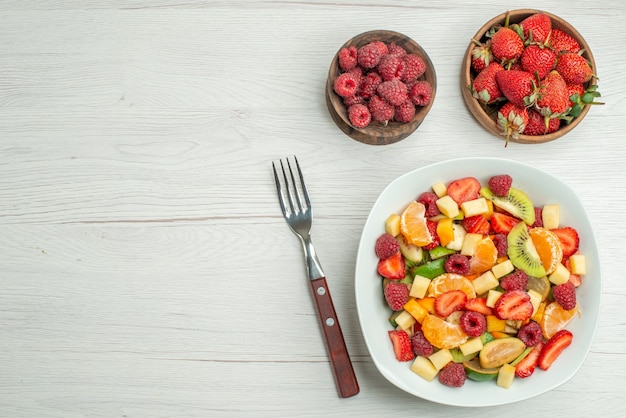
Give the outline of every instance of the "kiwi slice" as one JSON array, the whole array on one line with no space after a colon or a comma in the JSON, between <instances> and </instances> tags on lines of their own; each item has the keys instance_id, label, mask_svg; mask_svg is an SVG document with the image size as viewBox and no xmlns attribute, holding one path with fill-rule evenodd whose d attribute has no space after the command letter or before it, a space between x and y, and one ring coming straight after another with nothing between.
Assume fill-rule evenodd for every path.
<instances>
[{"instance_id":1,"label":"kiwi slice","mask_svg":"<svg viewBox=\"0 0 626 418\"><path fill-rule=\"evenodd\" d=\"M513 227L507 236L508 250L508 256L514 266L519 269L524 271L527 275L535 277L542 277L547 274L541 262L540 258L529 234L527 226L524 222L520 222Z\"/></svg>"},{"instance_id":2,"label":"kiwi slice","mask_svg":"<svg viewBox=\"0 0 626 418\"><path fill-rule=\"evenodd\" d=\"M486 186L483 186L480 191L480 195L487 199L492 201L495 206L524 221L526 224L531 225L535 222L535 214L533 202L530 199L523 191L515 188L510 188L509 193L505 197L497 196Z\"/></svg>"}]
</instances>

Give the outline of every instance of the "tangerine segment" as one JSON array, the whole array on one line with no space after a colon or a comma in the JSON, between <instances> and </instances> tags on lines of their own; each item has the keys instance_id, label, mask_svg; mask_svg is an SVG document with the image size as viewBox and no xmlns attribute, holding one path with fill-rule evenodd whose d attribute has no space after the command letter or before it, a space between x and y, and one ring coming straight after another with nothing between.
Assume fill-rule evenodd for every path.
<instances>
[{"instance_id":1,"label":"tangerine segment","mask_svg":"<svg viewBox=\"0 0 626 418\"><path fill-rule=\"evenodd\" d=\"M558 302L552 302L547 305L542 316L540 325L541 325L543 337L548 339L562 329L564 329L571 320L579 311L577 306L570 310L565 310Z\"/></svg>"},{"instance_id":2,"label":"tangerine segment","mask_svg":"<svg viewBox=\"0 0 626 418\"><path fill-rule=\"evenodd\" d=\"M469 300L476 297L475 289L471 281L465 276L453 273L444 273L431 280L428 290L428 296L436 297L446 292L453 290L462 290L467 296Z\"/></svg>"},{"instance_id":3,"label":"tangerine segment","mask_svg":"<svg viewBox=\"0 0 626 418\"><path fill-rule=\"evenodd\" d=\"M408 206L402 213L400 223L400 229L402 234L408 243L421 247L429 244L434 240L428 228L425 216L426 207L421 202L413 201Z\"/></svg>"},{"instance_id":4,"label":"tangerine segment","mask_svg":"<svg viewBox=\"0 0 626 418\"><path fill-rule=\"evenodd\" d=\"M474 253L470 259L470 269L468 275L481 274L490 269L496 264L498 252L492 240L487 236L480 241L476 245Z\"/></svg>"},{"instance_id":5,"label":"tangerine segment","mask_svg":"<svg viewBox=\"0 0 626 418\"><path fill-rule=\"evenodd\" d=\"M441 318L434 315L427 315L422 322L422 331L425 337L432 345L442 349L448 349L460 346L462 344L468 340L468 337L459 324L455 324L448 322Z\"/></svg>"},{"instance_id":6,"label":"tangerine segment","mask_svg":"<svg viewBox=\"0 0 626 418\"><path fill-rule=\"evenodd\" d=\"M536 249L542 264L547 274L552 273L562 261L563 253L561 244L557 235L549 230L541 227L537 227L529 229L529 234Z\"/></svg>"}]
</instances>

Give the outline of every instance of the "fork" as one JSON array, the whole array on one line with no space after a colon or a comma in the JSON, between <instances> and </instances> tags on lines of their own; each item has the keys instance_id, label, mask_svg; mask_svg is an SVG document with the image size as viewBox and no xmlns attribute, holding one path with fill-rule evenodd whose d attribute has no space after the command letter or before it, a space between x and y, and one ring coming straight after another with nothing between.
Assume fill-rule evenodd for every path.
<instances>
[{"instance_id":1,"label":"fork","mask_svg":"<svg viewBox=\"0 0 626 418\"><path fill-rule=\"evenodd\" d=\"M339 394L343 398L351 397L359 393L359 387L347 349L325 276L311 240L310 233L312 222L312 211L309 197L297 158L293 156L297 173L295 177L290 161L286 158L286 164L280 159L280 170L272 161L272 165L280 206L284 217L290 228L301 241L304 251L308 276L325 342Z\"/></svg>"}]
</instances>

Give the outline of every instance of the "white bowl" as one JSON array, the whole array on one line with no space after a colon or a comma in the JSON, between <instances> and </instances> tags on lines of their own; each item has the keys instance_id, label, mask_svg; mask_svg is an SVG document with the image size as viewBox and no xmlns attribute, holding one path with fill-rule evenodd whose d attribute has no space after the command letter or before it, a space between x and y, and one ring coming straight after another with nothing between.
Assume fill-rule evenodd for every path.
<instances>
[{"instance_id":1,"label":"white bowl","mask_svg":"<svg viewBox=\"0 0 626 418\"><path fill-rule=\"evenodd\" d=\"M577 196L565 183L545 172L527 164L500 158L464 158L437 163L417 169L399 177L386 187L375 202L365 224L360 241L355 268L355 290L358 315L365 341L374 363L382 375L397 387L418 397L442 404L470 407L477 407L501 405L523 400L542 394L559 386L571 379L582 365L592 344L598 319L601 299L601 275L600 260L594 232L585 209ZM396 360L387 331L391 329L388 319L391 312L384 301L374 248L376 238L383 233L385 220L392 213L400 213L412 200L438 182L446 183L462 177L474 176L485 185L490 176L499 174L508 174L512 176L514 186L526 192L536 206L557 202L561 207L561 224L576 228L580 236L580 251L587 259L587 273L583 278L583 284L577 290L577 298L582 315L574 317L567 327L574 334L573 342L546 372L537 368L533 375L525 379L516 378L509 390L497 386L495 381L477 382L468 379L462 388L450 388L438 382L437 377L430 383L410 370L410 362L400 362Z\"/></svg>"}]
</instances>

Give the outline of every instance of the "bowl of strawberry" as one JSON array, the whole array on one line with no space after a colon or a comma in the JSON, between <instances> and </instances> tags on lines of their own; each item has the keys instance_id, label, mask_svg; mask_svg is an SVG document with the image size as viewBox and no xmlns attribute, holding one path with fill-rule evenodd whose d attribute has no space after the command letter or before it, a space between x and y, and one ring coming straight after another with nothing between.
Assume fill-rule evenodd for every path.
<instances>
[{"instance_id":1,"label":"bowl of strawberry","mask_svg":"<svg viewBox=\"0 0 626 418\"><path fill-rule=\"evenodd\" d=\"M462 96L470 112L481 125L490 132L505 139L505 146L511 141L521 143L542 143L558 139L576 127L588 113L592 105L600 104L595 60L587 42L573 26L558 16L544 11L528 9L520 9L506 12L493 18L480 28L469 44L462 62L461 81Z\"/></svg>"},{"instance_id":2,"label":"bowl of strawberry","mask_svg":"<svg viewBox=\"0 0 626 418\"><path fill-rule=\"evenodd\" d=\"M411 135L421 124L433 105L436 92L436 75L434 67L428 55L418 43L404 34L385 30L374 30L357 35L346 42L337 52L331 61L325 91L327 107L334 122L345 134L362 143L373 145L385 145L395 143Z\"/></svg>"},{"instance_id":3,"label":"bowl of strawberry","mask_svg":"<svg viewBox=\"0 0 626 418\"><path fill-rule=\"evenodd\" d=\"M465 158L441 162L414 170L394 180L381 193L372 208L364 226L357 254L355 273L355 290L357 311L365 342L374 363L382 375L399 388L416 396L443 404L471 407L503 405L540 395L567 382L583 364L592 344L598 321L602 290L599 252L591 223L579 198L565 183L536 167L502 158Z\"/></svg>"}]
</instances>

